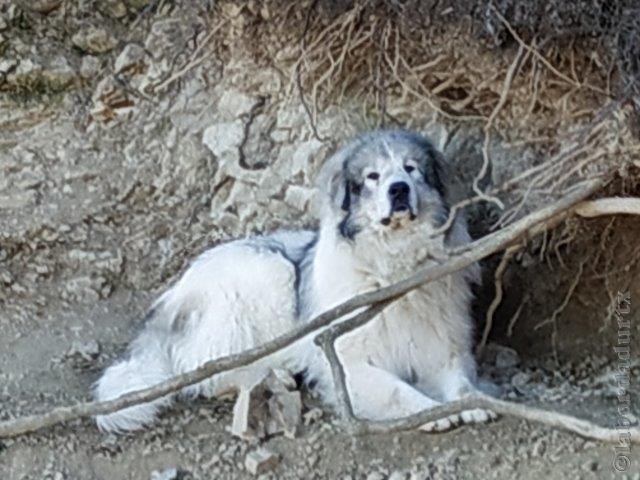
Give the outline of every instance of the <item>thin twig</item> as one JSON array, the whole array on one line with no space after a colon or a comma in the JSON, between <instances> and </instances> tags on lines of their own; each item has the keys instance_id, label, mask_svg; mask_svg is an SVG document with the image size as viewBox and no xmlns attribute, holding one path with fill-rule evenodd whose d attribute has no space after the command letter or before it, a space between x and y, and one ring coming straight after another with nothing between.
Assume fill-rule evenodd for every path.
<instances>
[{"instance_id":1,"label":"thin twig","mask_svg":"<svg viewBox=\"0 0 640 480\"><path fill-rule=\"evenodd\" d=\"M500 262L494 274L495 294L494 298L487 311L484 330L482 337L477 347L477 355L481 355L484 349L492 328L494 315L503 298L503 290L502 286L503 282L503 275L510 260L513 256L521 247L521 245L514 245L506 249Z\"/></svg>"},{"instance_id":2,"label":"thin twig","mask_svg":"<svg viewBox=\"0 0 640 480\"><path fill-rule=\"evenodd\" d=\"M322 348L329 362L336 390L338 405L340 409L340 416L348 422L352 422L355 418L351 400L346 384L346 378L343 366L338 357L335 347L335 342L337 338L346 333L366 324L383 310L387 306L393 302L396 298L394 298L375 304L349 321L340 323L333 325L320 334L315 339L315 343Z\"/></svg>"},{"instance_id":3,"label":"thin twig","mask_svg":"<svg viewBox=\"0 0 640 480\"><path fill-rule=\"evenodd\" d=\"M516 323L520 316L526 303L527 303L529 299L528 295L525 295L521 301L516 311L511 318L508 323L507 332L507 337L512 337L514 328Z\"/></svg>"},{"instance_id":4,"label":"thin twig","mask_svg":"<svg viewBox=\"0 0 640 480\"><path fill-rule=\"evenodd\" d=\"M498 102L492 111L489 118L484 127L484 139L482 151L483 155L483 165L473 181L473 189L476 194L484 199L497 205L503 211L504 205L500 199L496 197L492 197L488 195L480 189L479 182L484 179L488 172L491 165L489 153L490 143L490 135L493 122L506 102L512 83L524 54L524 49L521 45L518 51L508 70L504 80L500 97Z\"/></svg>"},{"instance_id":5,"label":"thin twig","mask_svg":"<svg viewBox=\"0 0 640 480\"><path fill-rule=\"evenodd\" d=\"M495 6L491 4L490 6L498 18L516 41L524 48L533 55L552 72L558 77L573 86L577 88L585 87L599 93L606 94L604 91L588 84L583 84L578 81L572 79L561 72L556 68L537 50L528 44L519 36L515 30Z\"/></svg>"}]
</instances>

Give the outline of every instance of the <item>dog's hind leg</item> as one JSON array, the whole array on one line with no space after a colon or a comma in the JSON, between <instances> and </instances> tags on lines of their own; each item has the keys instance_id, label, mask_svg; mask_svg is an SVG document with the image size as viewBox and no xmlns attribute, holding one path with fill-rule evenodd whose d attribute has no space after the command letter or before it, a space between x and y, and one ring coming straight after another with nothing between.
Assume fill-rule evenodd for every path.
<instances>
[{"instance_id":1,"label":"dog's hind leg","mask_svg":"<svg viewBox=\"0 0 640 480\"><path fill-rule=\"evenodd\" d=\"M348 365L345 371L347 384L353 407L354 413L357 417L373 420L387 420L401 418L433 407L440 404L416 389L392 373L364 362Z\"/></svg>"}]
</instances>

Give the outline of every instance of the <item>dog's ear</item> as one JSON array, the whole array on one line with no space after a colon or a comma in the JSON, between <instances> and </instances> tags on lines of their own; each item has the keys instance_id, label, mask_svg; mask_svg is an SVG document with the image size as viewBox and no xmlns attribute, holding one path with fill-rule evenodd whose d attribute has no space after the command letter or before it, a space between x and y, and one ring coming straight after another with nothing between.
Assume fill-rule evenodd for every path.
<instances>
[{"instance_id":1,"label":"dog's ear","mask_svg":"<svg viewBox=\"0 0 640 480\"><path fill-rule=\"evenodd\" d=\"M444 155L432 145L428 141L425 145L428 160L424 175L425 182L433 187L439 193L442 198L445 198L447 193L445 185L446 185L446 161Z\"/></svg>"},{"instance_id":2,"label":"dog's ear","mask_svg":"<svg viewBox=\"0 0 640 480\"><path fill-rule=\"evenodd\" d=\"M321 212L321 216L328 209L335 213L342 211L349 211L351 204L351 182L347 179L346 170L346 162L350 156L353 149L353 146L347 146L337 152L326 161L321 168L317 176L316 183L318 194L318 201Z\"/></svg>"}]
</instances>

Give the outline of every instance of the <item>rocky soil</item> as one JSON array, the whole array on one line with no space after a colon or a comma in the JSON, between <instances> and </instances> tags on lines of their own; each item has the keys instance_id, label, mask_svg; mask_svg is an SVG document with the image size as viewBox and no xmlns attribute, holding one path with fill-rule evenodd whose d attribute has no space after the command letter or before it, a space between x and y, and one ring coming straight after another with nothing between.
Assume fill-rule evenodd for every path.
<instances>
[{"instance_id":1,"label":"rocky soil","mask_svg":"<svg viewBox=\"0 0 640 480\"><path fill-rule=\"evenodd\" d=\"M293 54L284 47L271 65L244 49L243 35L255 17L270 18L269 8L250 1L244 9L232 2L188 4L126 0L68 2L64 0L0 1L0 421L90 399L91 386L103 368L125 349L151 301L200 251L227 238L284 227L311 226L312 178L319 165L343 139L369 126L357 105L326 108L317 118L316 137L284 67ZM614 448L511 418L435 436L414 432L353 438L343 432L335 417L304 395L303 423L295 439L276 436L258 442L235 439L230 433L232 401L198 401L176 406L155 428L127 437L104 436L87 420L0 442L0 479L136 479L315 478L340 479L617 478L640 479L640 456L632 452L632 466L623 477L613 469ZM534 250L517 257L508 277L505 305L498 311L494 339L482 361L482 376L499 385L502 397L579 415L606 426L615 426L618 402L615 383L617 326L608 314L612 291L632 289L632 349L640 350L640 290L635 245L640 225L593 221L594 231L606 231L601 244L562 253L564 258L539 261ZM412 111L411 125L431 135L450 158L455 194L461 196L482 158L476 130L449 130L430 110ZM533 328L556 310L573 281L579 257L591 255L604 245L617 274L607 279L589 271L559 316L553 351L550 328ZM496 176L505 175L517 153L496 145ZM487 288L478 290L478 323L492 297L492 276L487 272ZM492 212L472 212L471 221L477 235ZM406 99L390 99L392 108L409 109ZM228 20L211 34L215 14ZM638 379L640 366L635 359L631 379ZM640 395L636 381L630 393Z\"/></svg>"}]
</instances>

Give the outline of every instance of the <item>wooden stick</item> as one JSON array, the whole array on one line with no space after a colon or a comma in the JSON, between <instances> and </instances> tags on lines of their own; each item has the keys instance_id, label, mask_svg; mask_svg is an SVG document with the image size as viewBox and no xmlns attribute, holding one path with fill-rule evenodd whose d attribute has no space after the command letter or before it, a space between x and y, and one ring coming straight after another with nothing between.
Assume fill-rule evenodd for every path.
<instances>
[{"instance_id":1,"label":"wooden stick","mask_svg":"<svg viewBox=\"0 0 640 480\"><path fill-rule=\"evenodd\" d=\"M511 416L542 424L574 433L585 438L616 444L620 441L619 433L630 434L632 438L638 438L640 430L637 426L624 430L619 430L615 428L605 428L581 419L561 413L500 400L481 394L476 394L464 399L446 403L401 419L381 422L374 422L359 420L354 434L387 433L417 428L429 422L466 410L480 408L490 410L498 414Z\"/></svg>"},{"instance_id":2,"label":"wooden stick","mask_svg":"<svg viewBox=\"0 0 640 480\"><path fill-rule=\"evenodd\" d=\"M566 215L571 208L601 188L605 182L604 177L585 181L555 202L528 215L501 230L486 236L465 247L456 249L456 254L443 263L423 268L407 279L377 290L359 295L323 313L307 323L290 332L264 344L244 352L208 361L196 369L177 376L152 387L125 394L113 400L86 402L71 406L57 407L44 414L27 416L0 423L0 438L12 437L81 418L110 413L135 405L158 399L204 380L216 374L247 365L284 348L357 309L399 297L425 283L436 280L462 269L498 251L502 250L532 232L541 231L547 223ZM357 316L342 323L356 322Z\"/></svg>"},{"instance_id":3,"label":"wooden stick","mask_svg":"<svg viewBox=\"0 0 640 480\"><path fill-rule=\"evenodd\" d=\"M623 214L636 215L640 215L640 198L634 197L615 197L611 198L604 198L582 202L576 206L575 211L579 216L590 218L606 215L618 215Z\"/></svg>"}]
</instances>

